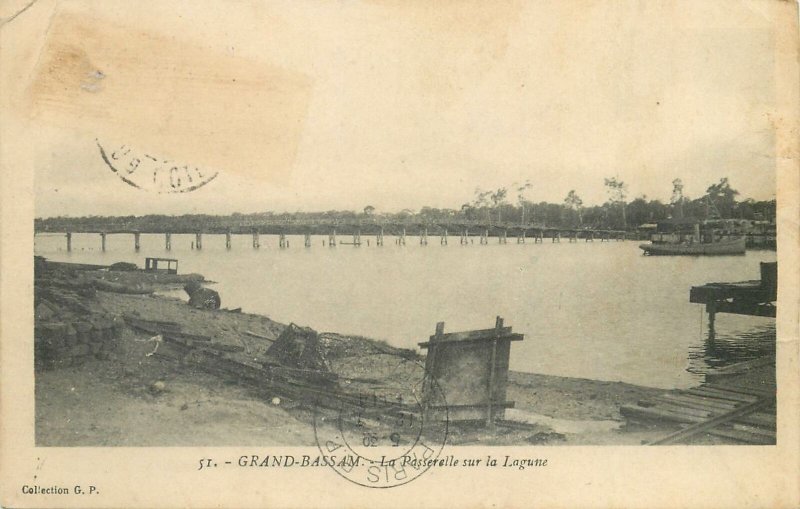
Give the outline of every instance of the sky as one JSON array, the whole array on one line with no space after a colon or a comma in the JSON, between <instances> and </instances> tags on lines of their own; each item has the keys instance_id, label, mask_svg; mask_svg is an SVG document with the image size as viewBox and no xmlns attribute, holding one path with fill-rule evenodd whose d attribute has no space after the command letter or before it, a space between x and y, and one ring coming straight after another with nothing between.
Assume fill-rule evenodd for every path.
<instances>
[{"instance_id":1,"label":"sky","mask_svg":"<svg viewBox=\"0 0 800 509\"><path fill-rule=\"evenodd\" d=\"M493 189L529 180L528 200L560 202L573 188L588 206L606 201L603 178L616 177L628 184L629 199L642 195L668 202L674 178L682 178L686 196L700 197L708 186L726 176L744 198L771 199L775 197L775 35L763 2L593 1L411 2L376 0L359 2L180 3L146 2L136 9L126 2L63 3L48 13L48 3L37 4L13 23L29 46L20 47L14 71L20 78L10 96L35 142L34 164L36 216L213 213L272 211L360 210L368 204L387 212L431 206L455 208L472 199L476 188ZM99 148L125 155L112 164L130 164L125 158L153 156L163 168L183 165L217 177L196 191L162 195L142 167L137 188L125 183L102 159Z\"/></svg>"}]
</instances>

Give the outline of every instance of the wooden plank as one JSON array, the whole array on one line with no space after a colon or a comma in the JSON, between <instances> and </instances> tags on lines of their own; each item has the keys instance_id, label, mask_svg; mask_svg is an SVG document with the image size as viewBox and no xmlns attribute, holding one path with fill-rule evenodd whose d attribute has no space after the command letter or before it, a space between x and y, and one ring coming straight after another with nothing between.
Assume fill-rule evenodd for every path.
<instances>
[{"instance_id":1,"label":"wooden plank","mask_svg":"<svg viewBox=\"0 0 800 509\"><path fill-rule=\"evenodd\" d=\"M776 306L768 304L756 304L745 302L732 302L723 301L719 302L716 302L716 311L720 313L737 314L751 316L776 317Z\"/></svg>"},{"instance_id":2,"label":"wooden plank","mask_svg":"<svg viewBox=\"0 0 800 509\"><path fill-rule=\"evenodd\" d=\"M738 403L730 400L716 398L711 396L708 396L692 394L681 391L674 393L672 392L664 394L661 396L678 401L684 401L714 407L728 409L732 408Z\"/></svg>"},{"instance_id":3,"label":"wooden plank","mask_svg":"<svg viewBox=\"0 0 800 509\"><path fill-rule=\"evenodd\" d=\"M631 405L624 405L620 407L620 414L632 420L664 422L671 423L685 423L692 424L706 422L705 418L660 410L653 407L648 408Z\"/></svg>"},{"instance_id":4,"label":"wooden plank","mask_svg":"<svg viewBox=\"0 0 800 509\"><path fill-rule=\"evenodd\" d=\"M753 425L768 429L775 430L776 428L776 417L774 414L770 414L759 412L755 412L755 413L737 418L735 422Z\"/></svg>"},{"instance_id":5,"label":"wooden plank","mask_svg":"<svg viewBox=\"0 0 800 509\"><path fill-rule=\"evenodd\" d=\"M218 343L211 343L206 345L197 345L206 348L211 348L223 352L244 352L244 347L240 345L234 345Z\"/></svg>"},{"instance_id":6,"label":"wooden plank","mask_svg":"<svg viewBox=\"0 0 800 509\"><path fill-rule=\"evenodd\" d=\"M478 338L455 339L448 339L436 340L436 345L447 344L451 344L455 343L460 345L493 341L495 338L491 337L488 338L484 337L476 337ZM499 341L507 340L508 341L522 341L524 338L524 334L514 333L501 336L496 339ZM418 345L423 348L428 348L431 344L431 342L418 343Z\"/></svg>"},{"instance_id":7,"label":"wooden plank","mask_svg":"<svg viewBox=\"0 0 800 509\"><path fill-rule=\"evenodd\" d=\"M442 333L440 337L433 335L429 337L430 341L437 337L437 341L452 340L487 339L491 339L495 338L498 332L496 328L487 329L447 333ZM503 336L511 334L512 327L502 327L500 331L500 335Z\"/></svg>"},{"instance_id":8,"label":"wooden plank","mask_svg":"<svg viewBox=\"0 0 800 509\"><path fill-rule=\"evenodd\" d=\"M704 385L704 387L728 392L729 393L734 393L752 397L774 397L776 389L774 383L768 388L762 388L746 386L729 383L725 383L715 382L716 383Z\"/></svg>"},{"instance_id":9,"label":"wooden plank","mask_svg":"<svg viewBox=\"0 0 800 509\"><path fill-rule=\"evenodd\" d=\"M487 405L487 402L481 402L479 403L470 404L442 405L429 405L428 408L433 409L442 409L446 408L450 410L469 409L485 409ZM491 405L495 408L515 408L515 401L494 401Z\"/></svg>"},{"instance_id":10,"label":"wooden plank","mask_svg":"<svg viewBox=\"0 0 800 509\"><path fill-rule=\"evenodd\" d=\"M180 332L164 332L163 336L172 339L179 339L195 341L206 342L210 342L212 338L209 336L197 334L188 333Z\"/></svg>"},{"instance_id":11,"label":"wooden plank","mask_svg":"<svg viewBox=\"0 0 800 509\"><path fill-rule=\"evenodd\" d=\"M705 419L711 417L712 415L722 413L722 410L709 410L692 408L678 404L680 403L660 403L650 408L655 408L674 413L680 413L700 417Z\"/></svg>"},{"instance_id":12,"label":"wooden plank","mask_svg":"<svg viewBox=\"0 0 800 509\"><path fill-rule=\"evenodd\" d=\"M739 407L728 412L688 427L675 433L673 433L654 442L650 445L662 445L673 444L685 439L710 430L717 427L722 424L725 424L741 416L749 414L761 409L773 403L774 402L767 399L762 399Z\"/></svg>"},{"instance_id":13,"label":"wooden plank","mask_svg":"<svg viewBox=\"0 0 800 509\"><path fill-rule=\"evenodd\" d=\"M729 376L744 373L753 369L765 366L774 366L776 361L774 354L756 359L741 362L718 368L713 368L706 373L706 377Z\"/></svg>"},{"instance_id":14,"label":"wooden plank","mask_svg":"<svg viewBox=\"0 0 800 509\"><path fill-rule=\"evenodd\" d=\"M243 332L245 334L252 337L272 342L276 342L276 339L272 338L247 330Z\"/></svg>"},{"instance_id":15,"label":"wooden plank","mask_svg":"<svg viewBox=\"0 0 800 509\"><path fill-rule=\"evenodd\" d=\"M756 401L758 397L750 395L745 395L738 393L716 389L705 386L686 390L687 393L697 395L740 402L749 403Z\"/></svg>"},{"instance_id":16,"label":"wooden plank","mask_svg":"<svg viewBox=\"0 0 800 509\"><path fill-rule=\"evenodd\" d=\"M731 429L712 429L707 432L712 435L730 439L751 444L760 445L768 445L776 443L768 437L753 434Z\"/></svg>"},{"instance_id":17,"label":"wooden plank","mask_svg":"<svg viewBox=\"0 0 800 509\"><path fill-rule=\"evenodd\" d=\"M775 441L777 435L776 430L772 430L761 428L757 426L753 426L739 423L735 421L732 424L732 428L735 430L768 437Z\"/></svg>"},{"instance_id":18,"label":"wooden plank","mask_svg":"<svg viewBox=\"0 0 800 509\"><path fill-rule=\"evenodd\" d=\"M737 406L733 402L721 400L715 400L698 396L687 395L687 396L669 394L665 394L652 399L656 400L689 407L713 411L727 411Z\"/></svg>"}]
</instances>

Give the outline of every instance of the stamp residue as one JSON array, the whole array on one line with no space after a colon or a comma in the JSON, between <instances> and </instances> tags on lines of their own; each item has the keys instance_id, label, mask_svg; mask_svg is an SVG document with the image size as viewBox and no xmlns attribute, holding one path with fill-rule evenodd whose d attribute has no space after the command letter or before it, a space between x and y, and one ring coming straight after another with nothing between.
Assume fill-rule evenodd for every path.
<instances>
[{"instance_id":1,"label":"stamp residue","mask_svg":"<svg viewBox=\"0 0 800 509\"><path fill-rule=\"evenodd\" d=\"M89 15L63 11L55 16L26 94L31 117L36 121L83 132L92 138L121 140L154 154L164 154L199 167L218 168L222 171L267 181L283 180L291 170L307 113L311 90L311 80L299 72L227 54L220 54L182 42L178 38L145 31L136 27L115 25Z\"/></svg>"}]
</instances>

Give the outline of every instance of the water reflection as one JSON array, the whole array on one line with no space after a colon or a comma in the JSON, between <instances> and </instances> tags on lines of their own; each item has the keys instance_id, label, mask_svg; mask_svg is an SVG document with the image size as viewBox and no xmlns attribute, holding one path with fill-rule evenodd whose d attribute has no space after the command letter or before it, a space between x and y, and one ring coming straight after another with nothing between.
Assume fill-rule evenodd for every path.
<instances>
[{"instance_id":1,"label":"water reflection","mask_svg":"<svg viewBox=\"0 0 800 509\"><path fill-rule=\"evenodd\" d=\"M712 341L709 333L703 343L690 346L689 351L689 366L686 371L695 374L705 374L709 369L718 368L741 362L752 360L767 355L774 355L776 351L776 329L774 323L761 325L745 330L727 330L723 332L717 330ZM724 320L726 315L717 315Z\"/></svg>"}]
</instances>

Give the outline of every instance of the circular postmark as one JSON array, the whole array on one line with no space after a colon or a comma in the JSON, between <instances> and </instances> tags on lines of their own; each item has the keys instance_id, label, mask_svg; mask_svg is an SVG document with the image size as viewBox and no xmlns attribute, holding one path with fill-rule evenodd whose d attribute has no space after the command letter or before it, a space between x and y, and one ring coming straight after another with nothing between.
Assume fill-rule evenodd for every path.
<instances>
[{"instance_id":1,"label":"circular postmark","mask_svg":"<svg viewBox=\"0 0 800 509\"><path fill-rule=\"evenodd\" d=\"M197 190L217 178L218 172L204 169L194 166L156 157L149 154L140 152L127 145L110 148L105 148L100 141L96 140L102 159L112 172L116 174L122 181L133 187L158 193L184 193Z\"/></svg>"},{"instance_id":2,"label":"circular postmark","mask_svg":"<svg viewBox=\"0 0 800 509\"><path fill-rule=\"evenodd\" d=\"M327 465L343 478L356 484L371 488L391 488L411 482L435 465L447 441L448 422L446 401L439 385L431 378L421 378L415 383L410 383L403 387L384 387L356 393L338 399L336 404L327 403L323 406L333 410L326 412L318 401L314 414L314 429L317 445Z\"/></svg>"}]
</instances>

